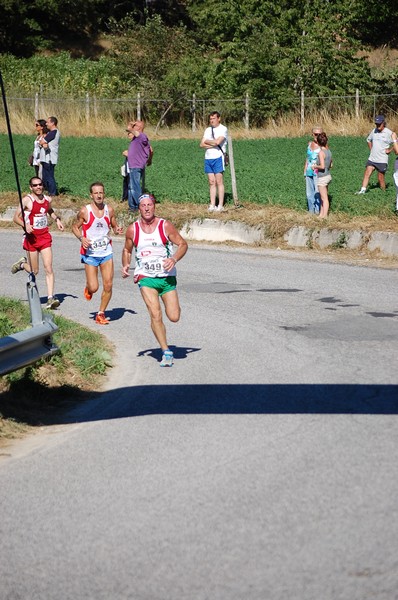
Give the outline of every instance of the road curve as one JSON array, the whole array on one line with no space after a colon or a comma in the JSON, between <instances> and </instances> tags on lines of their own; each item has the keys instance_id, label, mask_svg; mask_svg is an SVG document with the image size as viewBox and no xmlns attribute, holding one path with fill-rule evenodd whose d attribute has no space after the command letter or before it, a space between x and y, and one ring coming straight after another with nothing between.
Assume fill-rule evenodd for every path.
<instances>
[{"instance_id":1,"label":"road curve","mask_svg":"<svg viewBox=\"0 0 398 600\"><path fill-rule=\"evenodd\" d=\"M398 376L395 363L398 347L397 271L304 260L290 253L194 246L178 266L182 317L180 323L167 325L176 360L172 369L159 369L159 355L139 293L131 280L122 280L118 269L123 240L114 241L117 270L110 309L111 325L100 330L117 345L117 362L105 391L96 399L74 408L51 427L13 447L0 458L0 599L46 599L223 600L297 599L314 600L392 600L398 587L396 498L398 491ZM70 235L55 235L54 240L56 287L62 314L95 328L92 317L98 306L98 297L88 303L83 299L84 273L78 259L78 241ZM25 299L24 274L10 275L9 266L20 256L18 232L3 230L0 293ZM37 281L43 298L43 274Z\"/></svg>"}]
</instances>

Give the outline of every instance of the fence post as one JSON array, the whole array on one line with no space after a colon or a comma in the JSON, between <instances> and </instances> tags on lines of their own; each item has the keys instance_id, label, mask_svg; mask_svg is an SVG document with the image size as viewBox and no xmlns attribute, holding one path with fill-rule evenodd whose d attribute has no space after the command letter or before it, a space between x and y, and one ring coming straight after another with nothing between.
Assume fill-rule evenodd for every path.
<instances>
[{"instance_id":1,"label":"fence post","mask_svg":"<svg viewBox=\"0 0 398 600\"><path fill-rule=\"evenodd\" d=\"M245 101L245 116L244 121L245 129L248 130L249 128L249 96L248 92L246 92Z\"/></svg>"},{"instance_id":2,"label":"fence post","mask_svg":"<svg viewBox=\"0 0 398 600\"><path fill-rule=\"evenodd\" d=\"M39 96L38 92L35 92L34 110L35 119L37 120L39 117Z\"/></svg>"},{"instance_id":3,"label":"fence post","mask_svg":"<svg viewBox=\"0 0 398 600\"><path fill-rule=\"evenodd\" d=\"M358 120L359 116L359 90L357 87L356 91L355 100L355 115Z\"/></svg>"},{"instance_id":4,"label":"fence post","mask_svg":"<svg viewBox=\"0 0 398 600\"><path fill-rule=\"evenodd\" d=\"M141 120L141 96L139 91L137 94L137 120Z\"/></svg>"},{"instance_id":5,"label":"fence post","mask_svg":"<svg viewBox=\"0 0 398 600\"><path fill-rule=\"evenodd\" d=\"M237 208L239 205L238 195L237 191L236 178L234 162L233 148L232 137L229 132L228 139L228 143L230 163L231 176L232 192L233 196L234 204Z\"/></svg>"},{"instance_id":6,"label":"fence post","mask_svg":"<svg viewBox=\"0 0 398 600\"><path fill-rule=\"evenodd\" d=\"M95 119L97 119L98 115L98 111L97 100L96 94L94 94L93 97L93 107Z\"/></svg>"},{"instance_id":7,"label":"fence post","mask_svg":"<svg viewBox=\"0 0 398 600\"><path fill-rule=\"evenodd\" d=\"M192 98L192 132L195 133L196 131L196 95L197 94L193 93Z\"/></svg>"},{"instance_id":8,"label":"fence post","mask_svg":"<svg viewBox=\"0 0 398 600\"><path fill-rule=\"evenodd\" d=\"M302 131L304 129L305 121L305 105L304 90L302 90L301 93L301 108L300 115L301 113L300 121Z\"/></svg>"},{"instance_id":9,"label":"fence post","mask_svg":"<svg viewBox=\"0 0 398 600\"><path fill-rule=\"evenodd\" d=\"M44 116L45 112L43 94L43 84L40 84L39 97L39 104L40 104L39 108L39 112L41 111Z\"/></svg>"},{"instance_id":10,"label":"fence post","mask_svg":"<svg viewBox=\"0 0 398 600\"><path fill-rule=\"evenodd\" d=\"M89 97L89 93L86 93L85 107L86 121L88 123L90 119L90 114Z\"/></svg>"}]
</instances>

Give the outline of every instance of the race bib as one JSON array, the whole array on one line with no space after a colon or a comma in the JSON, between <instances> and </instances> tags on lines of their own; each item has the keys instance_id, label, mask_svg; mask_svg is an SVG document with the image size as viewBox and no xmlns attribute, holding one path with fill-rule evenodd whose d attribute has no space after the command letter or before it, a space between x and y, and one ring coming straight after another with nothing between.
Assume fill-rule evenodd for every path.
<instances>
[{"instance_id":1,"label":"race bib","mask_svg":"<svg viewBox=\"0 0 398 600\"><path fill-rule=\"evenodd\" d=\"M109 239L106 235L105 237L98 240L93 241L91 244L91 248L94 250L98 249L102 249L106 248L109 242Z\"/></svg>"},{"instance_id":2,"label":"race bib","mask_svg":"<svg viewBox=\"0 0 398 600\"><path fill-rule=\"evenodd\" d=\"M47 227L48 226L47 215L45 214L43 215L35 215L33 218L33 228L36 229L43 229Z\"/></svg>"},{"instance_id":3,"label":"race bib","mask_svg":"<svg viewBox=\"0 0 398 600\"><path fill-rule=\"evenodd\" d=\"M151 259L147 259L142 265L145 272L149 274L159 273L163 272L163 259L159 257L155 257Z\"/></svg>"}]
</instances>

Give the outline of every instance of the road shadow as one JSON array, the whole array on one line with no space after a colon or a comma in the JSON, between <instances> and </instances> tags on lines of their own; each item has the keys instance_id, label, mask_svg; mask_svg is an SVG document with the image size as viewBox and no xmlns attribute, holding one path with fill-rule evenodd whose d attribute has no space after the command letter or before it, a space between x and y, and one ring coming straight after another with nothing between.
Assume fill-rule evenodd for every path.
<instances>
[{"instance_id":1,"label":"road shadow","mask_svg":"<svg viewBox=\"0 0 398 600\"><path fill-rule=\"evenodd\" d=\"M194 352L198 352L202 348L179 347L171 345L169 347L172 352L173 352L174 358L178 360L187 358L188 355ZM139 357L148 356L154 359L158 362L162 360L162 350L158 347L155 348L147 349L139 352L137 355Z\"/></svg>"},{"instance_id":2,"label":"road shadow","mask_svg":"<svg viewBox=\"0 0 398 600\"><path fill-rule=\"evenodd\" d=\"M81 422L133 417L155 414L260 414L343 414L398 415L398 386L388 385L285 385L281 384L259 385L169 385L168 384L129 387L108 391L82 405L75 407L62 416L61 423Z\"/></svg>"},{"instance_id":3,"label":"road shadow","mask_svg":"<svg viewBox=\"0 0 398 600\"><path fill-rule=\"evenodd\" d=\"M115 389L101 393L88 393L69 386L53 389L54 403L52 403L48 388L37 383L35 393L21 406L11 401L7 393L0 394L0 412L3 417L22 421L30 425L49 425L91 422L159 414L204 415L220 414L231 415L281 415L285 414L332 415L398 415L398 386L394 385L318 384L264 384L260 385L248 384L219 385L215 384L169 385L165 382L161 385L134 386ZM47 395L46 405L37 401L43 393ZM172 369L164 369L165 372L172 373ZM155 349L147 351L156 354Z\"/></svg>"},{"instance_id":4,"label":"road shadow","mask_svg":"<svg viewBox=\"0 0 398 600\"><path fill-rule=\"evenodd\" d=\"M107 309L106 312L106 317L109 317L110 321L116 321L122 319L125 314L128 313L134 315L138 314L137 313L136 311L123 307L119 307L117 308ZM95 317L98 311L92 311L90 314L92 319L95 319Z\"/></svg>"}]
</instances>

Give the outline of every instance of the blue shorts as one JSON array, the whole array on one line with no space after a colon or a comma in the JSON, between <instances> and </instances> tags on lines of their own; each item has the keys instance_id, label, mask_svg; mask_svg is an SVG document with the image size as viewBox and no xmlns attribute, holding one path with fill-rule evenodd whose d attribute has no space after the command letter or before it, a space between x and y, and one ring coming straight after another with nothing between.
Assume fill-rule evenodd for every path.
<instances>
[{"instance_id":1,"label":"blue shorts","mask_svg":"<svg viewBox=\"0 0 398 600\"><path fill-rule=\"evenodd\" d=\"M110 254L102 257L98 257L91 255L88 256L84 255L81 256L81 261L82 263L96 267L98 267L102 264L113 258L113 253Z\"/></svg>"},{"instance_id":2,"label":"blue shorts","mask_svg":"<svg viewBox=\"0 0 398 600\"><path fill-rule=\"evenodd\" d=\"M209 173L211 173L215 174L224 172L224 166L222 157L219 157L215 159L205 159L204 166L204 172L208 174Z\"/></svg>"}]
</instances>

